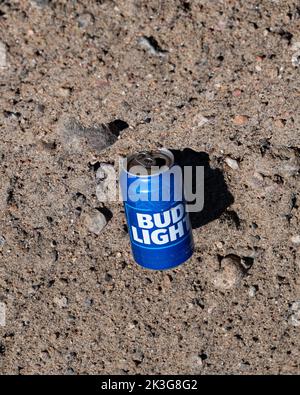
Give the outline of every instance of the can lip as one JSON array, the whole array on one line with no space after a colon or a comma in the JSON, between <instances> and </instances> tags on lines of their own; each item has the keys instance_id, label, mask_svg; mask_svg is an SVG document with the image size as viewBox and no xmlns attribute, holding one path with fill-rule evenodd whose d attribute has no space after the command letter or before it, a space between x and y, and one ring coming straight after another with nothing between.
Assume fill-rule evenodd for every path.
<instances>
[{"instance_id":1,"label":"can lip","mask_svg":"<svg viewBox=\"0 0 300 395\"><path fill-rule=\"evenodd\" d=\"M153 174L142 175L138 175L139 178L147 178L161 175L161 174L165 173L170 170L170 169L174 164L174 157L173 153L169 150L165 148L160 148L156 150L156 151L161 153L165 155L169 158L170 162L170 166L162 166L160 170L157 172ZM122 162L122 170L126 172L126 173L136 177L137 175L133 173L128 170L128 163L138 154L136 153L126 157Z\"/></svg>"}]
</instances>

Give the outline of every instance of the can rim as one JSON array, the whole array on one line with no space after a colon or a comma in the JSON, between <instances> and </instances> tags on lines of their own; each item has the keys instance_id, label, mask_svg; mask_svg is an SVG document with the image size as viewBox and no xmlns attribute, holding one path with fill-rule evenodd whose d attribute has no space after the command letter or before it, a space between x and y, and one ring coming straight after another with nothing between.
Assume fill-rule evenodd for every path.
<instances>
[{"instance_id":1,"label":"can rim","mask_svg":"<svg viewBox=\"0 0 300 395\"><path fill-rule=\"evenodd\" d=\"M161 170L154 174L140 175L139 174L138 177L142 178L146 178L158 176L170 170L170 169L174 164L174 156L172 152L168 149L164 148L158 148L157 151L169 157L170 161L170 165L168 166L162 166ZM136 154L137 153L127 156L122 162L122 168L126 173L132 175L130 176L138 176L136 175L137 174L132 173L128 170L127 166L131 159L133 159Z\"/></svg>"}]
</instances>

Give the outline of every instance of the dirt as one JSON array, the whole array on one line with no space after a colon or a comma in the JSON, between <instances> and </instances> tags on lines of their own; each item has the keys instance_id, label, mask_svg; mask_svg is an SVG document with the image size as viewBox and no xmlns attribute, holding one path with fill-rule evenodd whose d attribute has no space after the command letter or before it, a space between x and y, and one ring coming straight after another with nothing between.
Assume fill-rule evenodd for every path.
<instances>
[{"instance_id":1,"label":"dirt","mask_svg":"<svg viewBox=\"0 0 300 395\"><path fill-rule=\"evenodd\" d=\"M107 0L89 1L0 1L0 134L1 138L0 153L0 369L3 374L189 373L206 374L300 374L300 242L299 175L300 165L299 108L300 10L295 1L161 1ZM190 260L174 270L159 272L144 270L133 262L122 202L98 202L96 173L101 163L117 165L119 156L127 156L138 149L173 148L186 160L198 159L205 167L205 210L192 218L195 252ZM85 217L91 219L96 212L98 224L87 227ZM103 229L103 215L108 222Z\"/></svg>"}]
</instances>

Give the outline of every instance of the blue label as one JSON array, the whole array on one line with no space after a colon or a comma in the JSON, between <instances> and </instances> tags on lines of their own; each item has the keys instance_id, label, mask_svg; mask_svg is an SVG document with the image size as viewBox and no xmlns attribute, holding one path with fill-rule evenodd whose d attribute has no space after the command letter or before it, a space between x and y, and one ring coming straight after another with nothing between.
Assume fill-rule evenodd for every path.
<instances>
[{"instance_id":1,"label":"blue label","mask_svg":"<svg viewBox=\"0 0 300 395\"><path fill-rule=\"evenodd\" d=\"M176 266L188 259L192 255L193 249L193 244L189 217L185 210L185 205L181 202L175 202L171 207L166 210L158 212L136 208L127 203L125 205L126 214L127 218L133 253L136 261L143 266L154 269L164 269Z\"/></svg>"},{"instance_id":2,"label":"blue label","mask_svg":"<svg viewBox=\"0 0 300 395\"><path fill-rule=\"evenodd\" d=\"M132 242L142 247L154 249L166 248L170 245L174 245L182 241L182 239L188 235L190 227L189 219L185 211L184 205L180 203L166 211L155 213L147 211L136 210L127 204L126 207L127 215L129 219L130 231Z\"/></svg>"}]
</instances>

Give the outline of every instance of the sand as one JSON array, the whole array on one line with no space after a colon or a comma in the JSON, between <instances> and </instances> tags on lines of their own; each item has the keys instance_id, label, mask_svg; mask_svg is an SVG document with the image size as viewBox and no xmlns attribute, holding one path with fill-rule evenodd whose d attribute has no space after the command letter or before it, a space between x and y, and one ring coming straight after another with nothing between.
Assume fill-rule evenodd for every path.
<instances>
[{"instance_id":1,"label":"sand","mask_svg":"<svg viewBox=\"0 0 300 395\"><path fill-rule=\"evenodd\" d=\"M0 5L0 213L0 373L5 374L134 374L138 373L259 374L300 373L300 211L299 206L300 134L299 96L300 92L300 12L294 1L148 1L71 1L3 1ZM96 173L102 163L117 167L118 159L141 149L155 149L161 147L176 150L185 160L205 165L205 203L203 212L192 216L195 252L188 262L174 270L159 272L142 269L133 261L122 202L98 202ZM96 214L98 225L90 222ZM103 215L108 223L103 228Z\"/></svg>"}]
</instances>

